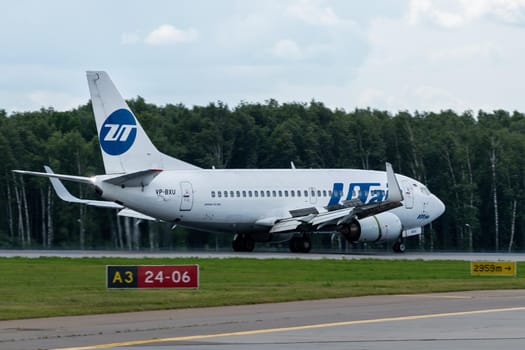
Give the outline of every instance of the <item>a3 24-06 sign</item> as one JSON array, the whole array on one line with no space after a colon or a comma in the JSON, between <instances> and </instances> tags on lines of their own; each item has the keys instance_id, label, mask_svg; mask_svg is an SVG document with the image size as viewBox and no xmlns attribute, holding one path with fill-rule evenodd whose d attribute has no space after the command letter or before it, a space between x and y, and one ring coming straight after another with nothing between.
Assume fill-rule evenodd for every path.
<instances>
[{"instance_id":1,"label":"a3 24-06 sign","mask_svg":"<svg viewBox=\"0 0 525 350\"><path fill-rule=\"evenodd\" d=\"M184 288L195 289L199 287L199 265L180 265L176 266L164 265L119 266L106 266L107 282L107 288L111 289L130 288Z\"/></svg>"}]
</instances>

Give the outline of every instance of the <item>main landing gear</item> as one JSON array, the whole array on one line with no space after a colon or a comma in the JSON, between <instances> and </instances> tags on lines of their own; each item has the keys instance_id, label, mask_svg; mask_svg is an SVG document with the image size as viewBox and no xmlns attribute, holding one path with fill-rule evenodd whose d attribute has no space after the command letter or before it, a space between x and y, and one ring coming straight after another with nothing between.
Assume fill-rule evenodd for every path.
<instances>
[{"instance_id":1,"label":"main landing gear","mask_svg":"<svg viewBox=\"0 0 525 350\"><path fill-rule=\"evenodd\" d=\"M291 252L296 253L307 253L311 251L312 245L310 235L306 234L301 235L303 236L294 236L290 239L289 244L289 248Z\"/></svg>"},{"instance_id":2,"label":"main landing gear","mask_svg":"<svg viewBox=\"0 0 525 350\"><path fill-rule=\"evenodd\" d=\"M234 251L239 252L251 252L254 250L255 246L255 242L252 237L246 234L235 234L235 235L232 242L232 247Z\"/></svg>"}]
</instances>

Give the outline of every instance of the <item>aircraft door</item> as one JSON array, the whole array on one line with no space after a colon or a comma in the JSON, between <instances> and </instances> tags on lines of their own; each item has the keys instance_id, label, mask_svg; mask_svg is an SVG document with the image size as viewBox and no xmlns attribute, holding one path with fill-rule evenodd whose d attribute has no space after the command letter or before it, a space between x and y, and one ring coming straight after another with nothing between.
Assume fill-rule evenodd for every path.
<instances>
[{"instance_id":1,"label":"aircraft door","mask_svg":"<svg viewBox=\"0 0 525 350\"><path fill-rule=\"evenodd\" d=\"M190 182L182 182L180 183L181 191L181 201L180 210L183 211L189 211L192 209L193 203L193 190L192 186Z\"/></svg>"},{"instance_id":2,"label":"aircraft door","mask_svg":"<svg viewBox=\"0 0 525 350\"><path fill-rule=\"evenodd\" d=\"M412 184L408 181L402 181L402 186L404 201L403 199L404 204L407 209L412 209L414 205L414 197Z\"/></svg>"}]
</instances>

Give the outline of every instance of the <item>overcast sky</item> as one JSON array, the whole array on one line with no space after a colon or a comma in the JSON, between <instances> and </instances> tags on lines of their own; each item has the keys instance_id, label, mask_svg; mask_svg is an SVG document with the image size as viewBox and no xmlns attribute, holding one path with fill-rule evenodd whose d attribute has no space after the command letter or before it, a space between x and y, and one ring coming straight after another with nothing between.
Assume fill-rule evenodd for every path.
<instances>
[{"instance_id":1,"label":"overcast sky","mask_svg":"<svg viewBox=\"0 0 525 350\"><path fill-rule=\"evenodd\" d=\"M202 105L221 100L234 108L240 101L261 102L273 98L281 102L318 100L333 108L351 109L368 107L395 112L400 110L419 111L499 109L525 111L525 0L465 0L461 1L403 0L340 1L306 0L137 1L5 0L0 5L0 108L9 112L33 110L51 106L58 110L67 110L86 103L89 99L85 70L107 70L125 98L143 96L148 103Z\"/></svg>"}]
</instances>

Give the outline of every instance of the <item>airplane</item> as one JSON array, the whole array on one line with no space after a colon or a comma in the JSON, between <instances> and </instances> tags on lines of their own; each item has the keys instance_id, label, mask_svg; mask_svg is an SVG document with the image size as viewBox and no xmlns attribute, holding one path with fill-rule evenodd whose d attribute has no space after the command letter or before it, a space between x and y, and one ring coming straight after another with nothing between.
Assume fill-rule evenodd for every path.
<instances>
[{"instance_id":1,"label":"airplane","mask_svg":"<svg viewBox=\"0 0 525 350\"><path fill-rule=\"evenodd\" d=\"M100 207L119 209L119 215L146 220L164 221L176 226L209 232L233 234L232 247L234 251L253 251L256 242L288 242L290 251L308 253L312 247L312 234L338 233L352 244L367 243L390 243L395 252L405 252L405 238L423 233L422 228L443 214L446 205L421 183L409 177L394 173L391 163L386 163L386 171L350 169L298 169L293 165L288 169L204 169L162 153L154 145L105 71L87 71L87 78L105 171L105 174L90 177L56 174L45 165L45 172L12 170L17 173L48 177L59 197L68 202ZM82 199L74 196L66 189L61 180L77 182L92 186L103 200Z\"/></svg>"}]
</instances>

